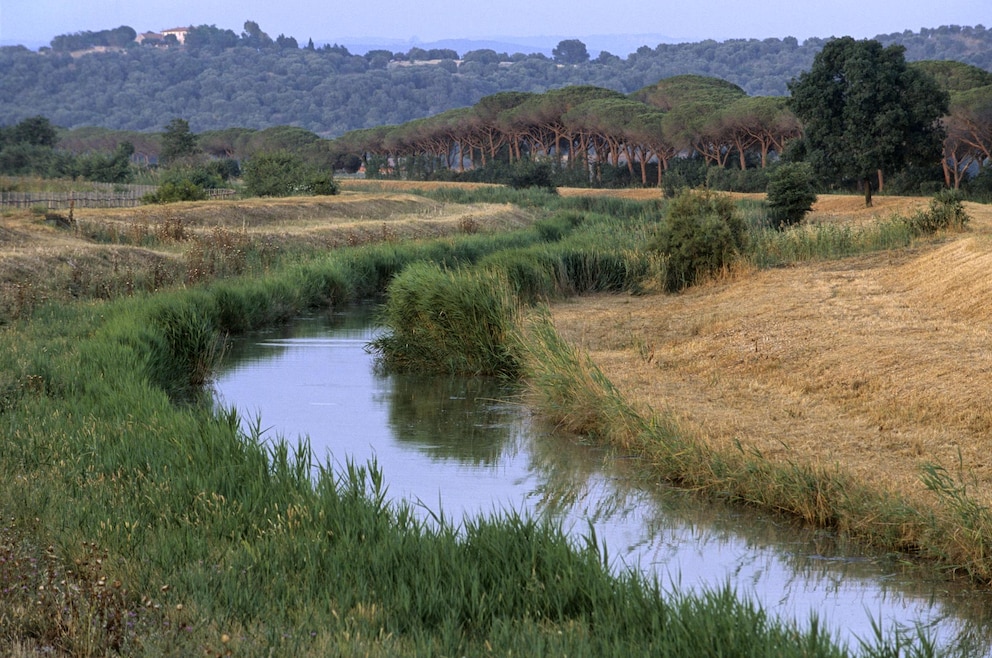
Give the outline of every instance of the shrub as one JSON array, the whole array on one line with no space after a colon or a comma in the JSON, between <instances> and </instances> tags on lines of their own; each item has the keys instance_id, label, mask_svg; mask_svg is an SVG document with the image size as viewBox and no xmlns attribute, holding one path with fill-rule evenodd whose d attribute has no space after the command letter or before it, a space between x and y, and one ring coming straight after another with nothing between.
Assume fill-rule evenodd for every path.
<instances>
[{"instance_id":1,"label":"shrub","mask_svg":"<svg viewBox=\"0 0 992 658\"><path fill-rule=\"evenodd\" d=\"M745 193L758 193L766 191L769 180L769 168L730 169L722 167L709 167L706 174L706 185L709 189Z\"/></svg>"},{"instance_id":2,"label":"shrub","mask_svg":"<svg viewBox=\"0 0 992 658\"><path fill-rule=\"evenodd\" d=\"M579 211L559 211L550 217L540 220L533 225L538 232L543 242L556 242L561 240L585 221L585 214Z\"/></svg>"},{"instance_id":3,"label":"shrub","mask_svg":"<svg viewBox=\"0 0 992 658\"><path fill-rule=\"evenodd\" d=\"M551 165L545 162L534 162L530 160L515 163L509 176L509 185L515 189L530 188L534 187L549 190L554 190L553 173Z\"/></svg>"},{"instance_id":4,"label":"shrub","mask_svg":"<svg viewBox=\"0 0 992 658\"><path fill-rule=\"evenodd\" d=\"M189 182L203 189L213 189L221 187L223 183L221 176L206 165L200 164L177 164L169 167L162 171L160 178L161 184L173 183L178 184Z\"/></svg>"},{"instance_id":5,"label":"shrub","mask_svg":"<svg viewBox=\"0 0 992 658\"><path fill-rule=\"evenodd\" d=\"M705 184L707 175L707 166L703 158L677 158L673 159L668 169L664 172L662 182L663 193L666 198L675 198L682 190L700 187Z\"/></svg>"},{"instance_id":6,"label":"shrub","mask_svg":"<svg viewBox=\"0 0 992 658\"><path fill-rule=\"evenodd\" d=\"M412 372L445 372L475 375L493 375L510 378L514 377L519 365L510 347L510 338L517 315L517 302L505 273L481 269L448 270L434 263L417 263L405 269L391 281L381 319L390 332L372 341L371 348L378 353L379 364L388 370Z\"/></svg>"},{"instance_id":7,"label":"shrub","mask_svg":"<svg viewBox=\"0 0 992 658\"><path fill-rule=\"evenodd\" d=\"M955 190L947 189L936 194L931 200L928 210L918 212L908 220L910 225L914 232L924 235L930 235L942 230L963 230L970 218L965 211L960 193Z\"/></svg>"},{"instance_id":8,"label":"shrub","mask_svg":"<svg viewBox=\"0 0 992 658\"><path fill-rule=\"evenodd\" d=\"M813 171L807 163L784 163L771 174L767 190L767 201L769 209L769 220L776 229L782 229L799 223L812 208L817 199L813 185Z\"/></svg>"},{"instance_id":9,"label":"shrub","mask_svg":"<svg viewBox=\"0 0 992 658\"><path fill-rule=\"evenodd\" d=\"M243 173L246 193L251 196L259 196L282 197L296 195L332 195L338 192L338 185L333 179L331 173L305 163L302 158L286 151L256 154L245 164Z\"/></svg>"},{"instance_id":10,"label":"shrub","mask_svg":"<svg viewBox=\"0 0 992 658\"><path fill-rule=\"evenodd\" d=\"M146 194L142 198L143 203L163 204L184 201L193 201L206 200L208 197L207 192L200 186L189 180L183 180L176 182L167 182L159 186L158 191Z\"/></svg>"},{"instance_id":11,"label":"shrub","mask_svg":"<svg viewBox=\"0 0 992 658\"><path fill-rule=\"evenodd\" d=\"M969 199L975 201L987 203L992 202L992 167L986 166L977 174L965 182L964 189Z\"/></svg>"},{"instance_id":12,"label":"shrub","mask_svg":"<svg viewBox=\"0 0 992 658\"><path fill-rule=\"evenodd\" d=\"M662 254L666 260L664 283L666 291L677 291L692 285L700 276L717 271L729 265L738 253L743 250L746 237L745 225L730 198L707 191L683 190L671 203L666 221L648 247Z\"/></svg>"}]
</instances>

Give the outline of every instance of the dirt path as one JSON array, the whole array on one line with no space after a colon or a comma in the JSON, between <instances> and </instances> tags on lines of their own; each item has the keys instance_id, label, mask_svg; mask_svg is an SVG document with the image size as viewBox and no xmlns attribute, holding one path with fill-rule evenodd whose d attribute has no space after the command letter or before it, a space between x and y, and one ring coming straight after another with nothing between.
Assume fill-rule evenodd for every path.
<instances>
[{"instance_id":1,"label":"dirt path","mask_svg":"<svg viewBox=\"0 0 992 658\"><path fill-rule=\"evenodd\" d=\"M923 494L920 466L935 461L957 475L960 466L974 487L969 491L992 505L992 323L992 208L968 204L972 230L926 248L758 272L696 288L679 295L591 296L558 305L552 310L560 333L584 349L633 404L675 415L686 429L719 449L732 450L736 441L771 458L834 466L912 498ZM827 198L818 205L812 221L866 221L870 212L886 215L922 202L885 197L873 211L864 211L853 197Z\"/></svg>"}]
</instances>

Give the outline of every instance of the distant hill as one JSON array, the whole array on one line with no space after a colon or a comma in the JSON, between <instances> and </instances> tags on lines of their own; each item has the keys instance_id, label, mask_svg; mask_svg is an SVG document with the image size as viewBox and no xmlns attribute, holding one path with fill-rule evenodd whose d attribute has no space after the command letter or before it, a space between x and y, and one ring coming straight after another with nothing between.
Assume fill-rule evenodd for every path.
<instances>
[{"instance_id":1,"label":"distant hill","mask_svg":"<svg viewBox=\"0 0 992 658\"><path fill-rule=\"evenodd\" d=\"M592 58L596 57L603 51L624 57L646 45L652 48L661 43L677 43L676 39L660 34L636 34L632 35L608 35L515 37L509 36L482 40L476 39L447 39L429 42L423 42L411 40L390 40L361 37L319 40L320 44L339 44L348 48L350 52L363 55L371 50L385 49L404 52L413 47L425 49L450 49L462 54L472 51L487 49L510 55L517 53L529 54L538 53L550 57L556 45L565 39L578 39L586 44Z\"/></svg>"},{"instance_id":2,"label":"distant hill","mask_svg":"<svg viewBox=\"0 0 992 658\"><path fill-rule=\"evenodd\" d=\"M552 60L544 40L447 41L397 48L389 43L309 46L283 37L274 41L260 31L249 39L205 25L187 35L185 46L127 44L116 52L93 52L101 43L113 44L134 30L122 28L55 39L52 44L72 44L72 49L45 48L37 52L22 46L0 47L0 124L9 125L40 114L65 129L87 126L158 133L173 117L185 118L195 132L233 127L261 129L287 125L301 127L328 138L356 129L400 123L477 103L482 97L504 91L540 92L573 84L595 85L628 94L675 75L694 74L724 79L752 95L787 96L789 81L808 68L826 40L760 39L666 43L660 35L639 35L636 39L654 40L631 49L633 42L588 39L589 61L569 66ZM992 71L992 31L982 27L945 26L876 37L884 44L903 44L908 60L954 60ZM89 51L76 48L89 43Z\"/></svg>"}]
</instances>

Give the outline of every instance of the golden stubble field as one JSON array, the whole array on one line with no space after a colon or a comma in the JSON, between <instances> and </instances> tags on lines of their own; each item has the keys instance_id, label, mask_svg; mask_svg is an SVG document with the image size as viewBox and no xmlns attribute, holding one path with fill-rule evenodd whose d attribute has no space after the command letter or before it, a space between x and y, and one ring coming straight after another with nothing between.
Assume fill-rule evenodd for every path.
<instances>
[{"instance_id":1,"label":"golden stubble field","mask_svg":"<svg viewBox=\"0 0 992 658\"><path fill-rule=\"evenodd\" d=\"M567 301L552 308L559 333L584 350L635 407L672 414L686 431L719 450L757 450L767 458L836 468L864 482L922 502L921 466L927 462L940 464L969 485L969 493L985 503L992 503L992 207L966 203L971 220L968 231L913 249L763 271L740 272L675 295L598 295ZM821 197L809 221L860 223L898 213L909 215L927 200L876 196L874 208L864 209L862 198Z\"/></svg>"},{"instance_id":2,"label":"golden stubble field","mask_svg":"<svg viewBox=\"0 0 992 658\"><path fill-rule=\"evenodd\" d=\"M166 285L191 278L198 258L211 251L228 253L252 245L265 250L334 248L389 241L516 229L534 221L532 214L507 204L440 204L397 187L376 186L370 189L345 189L337 196L276 199L225 200L143 206L121 209L80 209L73 212L74 228L61 227L41 214L25 210L0 214L0 323L41 302L77 298L82 290L91 295L109 296L160 280ZM67 211L57 213L67 219Z\"/></svg>"}]
</instances>

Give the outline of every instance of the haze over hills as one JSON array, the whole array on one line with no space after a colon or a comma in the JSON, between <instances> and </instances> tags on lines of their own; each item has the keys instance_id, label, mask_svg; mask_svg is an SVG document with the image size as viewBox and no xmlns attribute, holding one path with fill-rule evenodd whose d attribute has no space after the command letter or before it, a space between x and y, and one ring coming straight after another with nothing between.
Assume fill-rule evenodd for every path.
<instances>
[{"instance_id":1,"label":"haze over hills","mask_svg":"<svg viewBox=\"0 0 992 658\"><path fill-rule=\"evenodd\" d=\"M486 39L466 39L452 38L428 42L423 42L415 38L405 40L370 37L354 37L314 40L320 44L337 44L345 46L353 54L364 54L372 50L383 49L404 52L413 47L428 49L451 49L461 54L475 50L488 49L509 54L520 53L528 54L539 53L550 57L555 46L564 39L578 39L587 45L590 55L594 58L604 51L623 57L643 46L654 47L662 43L676 43L680 41L665 35L645 34L587 35L583 36L565 35L551 35L530 37L496 36Z\"/></svg>"}]
</instances>

